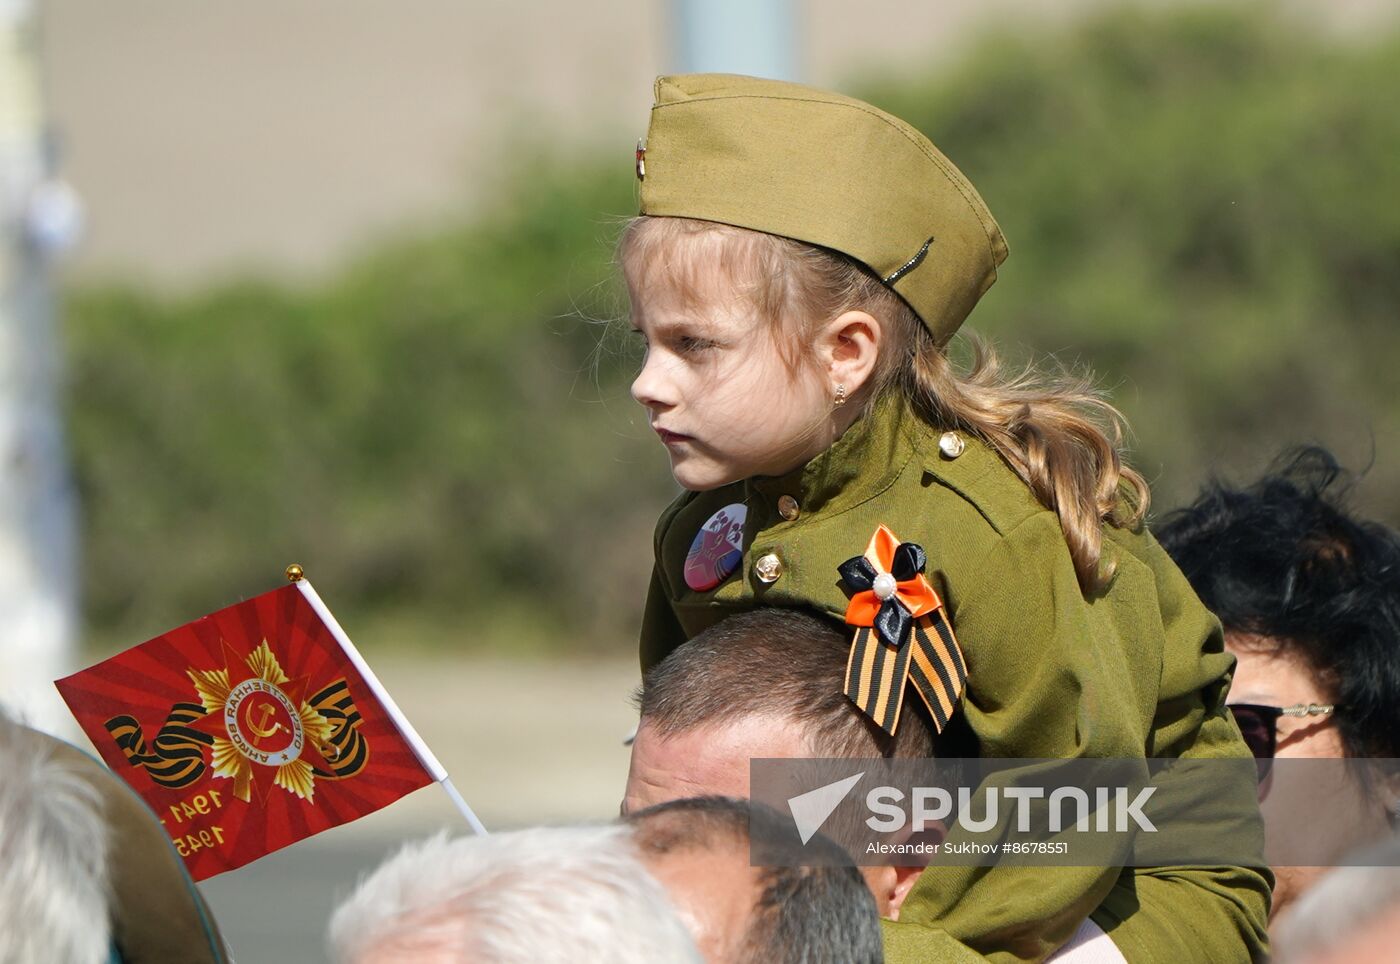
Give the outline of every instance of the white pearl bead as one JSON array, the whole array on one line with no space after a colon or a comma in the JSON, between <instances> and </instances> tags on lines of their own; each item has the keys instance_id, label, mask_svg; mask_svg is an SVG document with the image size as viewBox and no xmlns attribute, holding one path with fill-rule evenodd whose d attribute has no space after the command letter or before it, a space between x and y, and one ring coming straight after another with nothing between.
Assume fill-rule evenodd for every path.
<instances>
[{"instance_id":1,"label":"white pearl bead","mask_svg":"<svg viewBox=\"0 0 1400 964\"><path fill-rule=\"evenodd\" d=\"M882 600L887 599L894 595L897 587L897 583L893 575L886 573L879 573L873 581L873 590L878 599Z\"/></svg>"}]
</instances>

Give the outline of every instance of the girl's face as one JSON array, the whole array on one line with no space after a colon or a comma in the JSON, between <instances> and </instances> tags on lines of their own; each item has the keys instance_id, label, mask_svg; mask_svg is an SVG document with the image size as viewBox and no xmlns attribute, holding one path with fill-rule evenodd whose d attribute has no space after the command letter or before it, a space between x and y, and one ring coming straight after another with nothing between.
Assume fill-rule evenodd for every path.
<instances>
[{"instance_id":1,"label":"girl's face","mask_svg":"<svg viewBox=\"0 0 1400 964\"><path fill-rule=\"evenodd\" d=\"M671 284L630 285L633 325L646 344L645 360L630 392L647 409L651 426L668 452L673 476L686 490L703 491L754 476L783 474L801 465L830 445L835 437L831 385L815 367L786 361L776 339L792 336L754 311L718 268L701 271L695 298L683 299Z\"/></svg>"}]
</instances>

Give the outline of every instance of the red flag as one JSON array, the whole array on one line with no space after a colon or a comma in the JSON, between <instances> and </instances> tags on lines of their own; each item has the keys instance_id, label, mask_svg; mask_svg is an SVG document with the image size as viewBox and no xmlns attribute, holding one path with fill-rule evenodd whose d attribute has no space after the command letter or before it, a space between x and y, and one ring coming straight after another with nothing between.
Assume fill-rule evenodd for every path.
<instances>
[{"instance_id":1,"label":"red flag","mask_svg":"<svg viewBox=\"0 0 1400 964\"><path fill-rule=\"evenodd\" d=\"M109 767L132 785L157 814L196 881L231 870L296 841L371 813L446 775L385 694L312 589L305 581L291 584L188 623L56 683L61 694Z\"/></svg>"}]
</instances>

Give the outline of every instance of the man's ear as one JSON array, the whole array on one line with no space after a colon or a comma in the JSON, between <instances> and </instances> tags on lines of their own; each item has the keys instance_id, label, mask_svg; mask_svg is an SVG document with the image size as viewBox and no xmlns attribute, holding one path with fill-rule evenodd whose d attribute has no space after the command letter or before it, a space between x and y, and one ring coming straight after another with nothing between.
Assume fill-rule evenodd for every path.
<instances>
[{"instance_id":1,"label":"man's ear","mask_svg":"<svg viewBox=\"0 0 1400 964\"><path fill-rule=\"evenodd\" d=\"M894 922L898 920L903 903L924 871L925 865L917 866L898 866L891 868L894 872L893 881L886 877L889 888L885 895L887 910L886 917ZM941 846L947 834L947 826L942 820L929 823L923 830L910 834L905 842L924 845L930 849Z\"/></svg>"},{"instance_id":2,"label":"man's ear","mask_svg":"<svg viewBox=\"0 0 1400 964\"><path fill-rule=\"evenodd\" d=\"M830 379L830 390L834 396L837 386L843 386L846 398L856 398L869 383L874 372L883 334L879 320L865 311L853 310L843 313L822 327L816 335L818 356Z\"/></svg>"},{"instance_id":3,"label":"man's ear","mask_svg":"<svg viewBox=\"0 0 1400 964\"><path fill-rule=\"evenodd\" d=\"M892 921L898 921L903 903L925 869L923 866L894 866L894 882L886 894L886 918Z\"/></svg>"},{"instance_id":4,"label":"man's ear","mask_svg":"<svg viewBox=\"0 0 1400 964\"><path fill-rule=\"evenodd\" d=\"M1393 833L1400 834L1400 771L1389 773L1383 783L1384 789L1381 795L1382 801L1386 807L1386 818Z\"/></svg>"}]
</instances>

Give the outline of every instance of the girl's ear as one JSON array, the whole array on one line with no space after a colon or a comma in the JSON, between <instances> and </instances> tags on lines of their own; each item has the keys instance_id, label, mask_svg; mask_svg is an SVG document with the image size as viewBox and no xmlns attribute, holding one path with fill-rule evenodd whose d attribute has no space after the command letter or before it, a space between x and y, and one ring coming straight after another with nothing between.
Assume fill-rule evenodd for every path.
<instances>
[{"instance_id":1,"label":"girl's ear","mask_svg":"<svg viewBox=\"0 0 1400 964\"><path fill-rule=\"evenodd\" d=\"M881 323L872 315L864 311L852 310L843 313L819 330L816 348L831 383L830 389L834 397L838 386L844 386L845 396L849 398L857 396L863 387L868 385L874 373L882 336Z\"/></svg>"}]
</instances>

